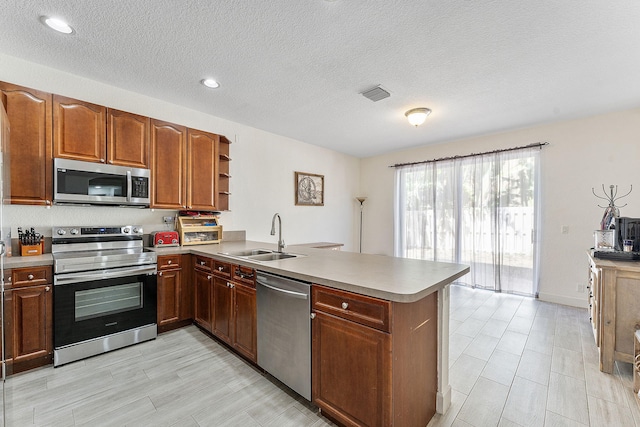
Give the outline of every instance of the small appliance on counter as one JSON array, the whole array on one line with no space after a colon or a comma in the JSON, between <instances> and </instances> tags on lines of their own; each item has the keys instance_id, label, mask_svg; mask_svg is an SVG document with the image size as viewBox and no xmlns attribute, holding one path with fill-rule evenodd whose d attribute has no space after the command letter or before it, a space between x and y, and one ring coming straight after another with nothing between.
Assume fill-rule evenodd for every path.
<instances>
[{"instance_id":1,"label":"small appliance on counter","mask_svg":"<svg viewBox=\"0 0 640 427\"><path fill-rule=\"evenodd\" d=\"M154 247L164 247L179 246L179 235L177 231L156 231L151 233L151 242Z\"/></svg>"}]
</instances>

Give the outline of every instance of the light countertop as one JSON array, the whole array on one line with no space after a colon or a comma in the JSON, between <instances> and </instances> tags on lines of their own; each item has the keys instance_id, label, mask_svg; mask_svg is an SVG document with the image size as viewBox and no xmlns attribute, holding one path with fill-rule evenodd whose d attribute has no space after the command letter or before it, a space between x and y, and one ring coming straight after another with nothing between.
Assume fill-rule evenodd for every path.
<instances>
[{"instance_id":1,"label":"light countertop","mask_svg":"<svg viewBox=\"0 0 640 427\"><path fill-rule=\"evenodd\" d=\"M201 255L252 267L256 269L331 287L397 302L414 302L440 289L447 284L469 272L468 265L427 261L368 254L310 248L303 245L293 245L285 247L285 252L306 256L274 261L260 262L226 256L222 253L239 251L258 248L272 250L276 250L276 245L252 241L239 241L237 242L225 242L213 245L199 245L156 249L157 254L188 253Z\"/></svg>"},{"instance_id":2,"label":"light countertop","mask_svg":"<svg viewBox=\"0 0 640 427\"><path fill-rule=\"evenodd\" d=\"M311 248L301 245L293 245L285 247L285 252L304 255L300 257L273 261L261 262L231 257L222 253L235 252L250 249L260 249L276 250L276 245L262 242L248 241L234 241L217 244L158 248L152 248L158 255L169 254L195 254L244 265L260 270L339 289L397 302L413 302L421 299L469 272L469 266L460 264L436 262L367 254ZM15 268L44 265L51 265L53 261L51 254L37 256L5 258L4 268Z\"/></svg>"}]
</instances>

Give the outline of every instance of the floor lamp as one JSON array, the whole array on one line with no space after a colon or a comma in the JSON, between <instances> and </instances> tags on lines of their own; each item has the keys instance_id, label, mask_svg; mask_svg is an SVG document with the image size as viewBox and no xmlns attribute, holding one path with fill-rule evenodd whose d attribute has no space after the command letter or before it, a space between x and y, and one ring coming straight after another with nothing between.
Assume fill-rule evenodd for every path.
<instances>
[{"instance_id":1,"label":"floor lamp","mask_svg":"<svg viewBox=\"0 0 640 427\"><path fill-rule=\"evenodd\" d=\"M359 252L362 253L362 237L363 217L363 204L366 199L366 197L357 197L356 199L360 204L360 224L359 245Z\"/></svg>"}]
</instances>

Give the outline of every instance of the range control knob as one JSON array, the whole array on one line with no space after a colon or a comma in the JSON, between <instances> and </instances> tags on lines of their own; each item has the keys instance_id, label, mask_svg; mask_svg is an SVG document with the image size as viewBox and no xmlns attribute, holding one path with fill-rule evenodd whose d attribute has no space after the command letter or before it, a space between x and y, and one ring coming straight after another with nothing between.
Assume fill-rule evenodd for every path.
<instances>
[{"instance_id":1,"label":"range control knob","mask_svg":"<svg viewBox=\"0 0 640 427\"><path fill-rule=\"evenodd\" d=\"M133 229L133 233L137 234L141 234L143 230L142 228L136 228L138 227L134 228Z\"/></svg>"},{"instance_id":2,"label":"range control knob","mask_svg":"<svg viewBox=\"0 0 640 427\"><path fill-rule=\"evenodd\" d=\"M79 234L79 230L75 228L73 229L71 229L70 232L72 235L76 235Z\"/></svg>"},{"instance_id":3,"label":"range control knob","mask_svg":"<svg viewBox=\"0 0 640 427\"><path fill-rule=\"evenodd\" d=\"M130 231L131 230L127 227L122 230L124 234L125 233L129 233Z\"/></svg>"},{"instance_id":4,"label":"range control knob","mask_svg":"<svg viewBox=\"0 0 640 427\"><path fill-rule=\"evenodd\" d=\"M65 235L66 233L67 232L63 229L58 229L57 232L58 235Z\"/></svg>"}]
</instances>

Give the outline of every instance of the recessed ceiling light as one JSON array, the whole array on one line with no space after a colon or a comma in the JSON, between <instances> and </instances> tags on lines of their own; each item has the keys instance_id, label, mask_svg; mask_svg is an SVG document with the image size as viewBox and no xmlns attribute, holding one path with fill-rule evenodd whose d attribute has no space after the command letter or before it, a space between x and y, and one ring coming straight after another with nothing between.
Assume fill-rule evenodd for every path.
<instances>
[{"instance_id":1,"label":"recessed ceiling light","mask_svg":"<svg viewBox=\"0 0 640 427\"><path fill-rule=\"evenodd\" d=\"M218 82L216 80L212 79L204 79L200 82L207 87L212 88L217 88L220 86Z\"/></svg>"},{"instance_id":2,"label":"recessed ceiling light","mask_svg":"<svg viewBox=\"0 0 640 427\"><path fill-rule=\"evenodd\" d=\"M70 34L74 32L73 28L64 21L62 19L53 17L41 16L40 18L43 23L52 29L59 32L66 34Z\"/></svg>"}]
</instances>

